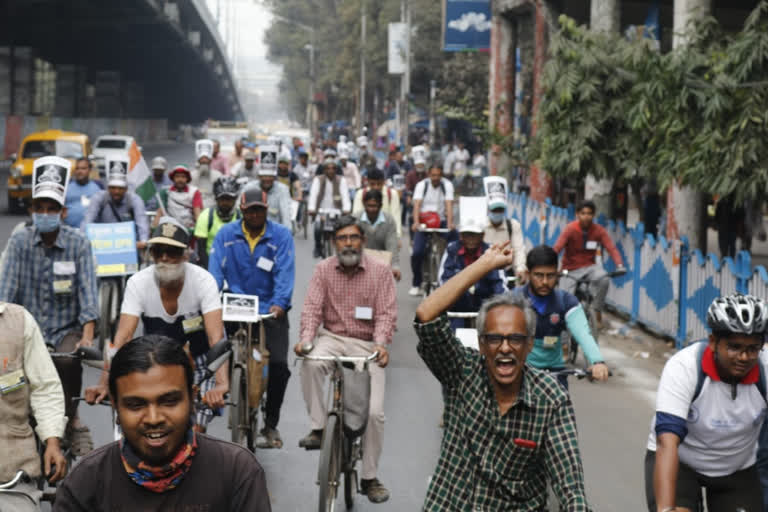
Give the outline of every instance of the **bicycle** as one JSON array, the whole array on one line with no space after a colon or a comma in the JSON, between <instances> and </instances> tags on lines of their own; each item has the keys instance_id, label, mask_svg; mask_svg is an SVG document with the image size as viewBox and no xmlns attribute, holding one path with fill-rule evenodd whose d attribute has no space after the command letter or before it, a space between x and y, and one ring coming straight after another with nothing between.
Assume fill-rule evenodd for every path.
<instances>
[{"instance_id":1,"label":"bicycle","mask_svg":"<svg viewBox=\"0 0 768 512\"><path fill-rule=\"evenodd\" d=\"M231 363L230 396L229 427L231 431L231 441L236 444L242 444L244 439L249 450L254 451L256 447L256 438L258 434L258 417L260 408L264 415L266 404L261 398L267 386L269 353L266 347L264 320L275 318L274 313L259 315L258 321L253 323L259 323L258 338L254 339L251 322L241 322L239 327L231 339Z\"/></svg>"},{"instance_id":2,"label":"bicycle","mask_svg":"<svg viewBox=\"0 0 768 512\"><path fill-rule=\"evenodd\" d=\"M341 214L341 211L337 209L326 209L320 208L317 213L318 217L318 222L322 223L322 233L321 258L326 258L332 256L333 246L334 224L334 219L338 218Z\"/></svg>"},{"instance_id":3,"label":"bicycle","mask_svg":"<svg viewBox=\"0 0 768 512\"><path fill-rule=\"evenodd\" d=\"M318 506L319 512L332 512L335 508L340 481L340 476L344 474L344 499L347 509L354 507L354 491L360 492L356 465L362 458L362 436L367 423L367 401L370 391L366 396L366 406L363 412L357 411L355 416L362 425L356 425L352 429L345 420L345 414L352 414L345 410L345 392L344 388L345 372L355 372L355 365L361 365L369 386L368 365L378 359L379 353L375 352L368 356L312 356L308 354L298 358L313 361L329 361L334 363L334 369L331 375L331 387L329 391L331 406L329 410L321 444L318 472L318 483L320 488ZM347 378L355 377L354 373L350 373Z\"/></svg>"},{"instance_id":4,"label":"bicycle","mask_svg":"<svg viewBox=\"0 0 768 512\"><path fill-rule=\"evenodd\" d=\"M440 235L450 233L450 230L446 228L426 228L423 224L419 227L421 232L427 233L428 238L426 256L423 263L423 279L424 295L426 296L439 286L438 278L438 274L442 257L446 244L446 240Z\"/></svg>"},{"instance_id":5,"label":"bicycle","mask_svg":"<svg viewBox=\"0 0 768 512\"><path fill-rule=\"evenodd\" d=\"M55 490L50 490L42 491L46 480L43 476L37 479L36 487L41 493L39 496L39 502L34 496L22 490L16 488L21 484L30 484L35 480L22 470L18 470L12 479L6 482L0 484L0 496L4 495L11 496L17 496L29 501L35 509L39 509L42 502L48 502L53 504L55 500ZM0 506L3 506L2 499L0 499Z\"/></svg>"},{"instance_id":6,"label":"bicycle","mask_svg":"<svg viewBox=\"0 0 768 512\"><path fill-rule=\"evenodd\" d=\"M596 342L598 342L598 335L596 313L593 308L594 296L591 289L591 284L597 280L591 278L587 275L577 278L569 274L567 270L562 270L559 277L566 277L575 281L576 285L574 290L574 294L581 304L587 319L590 331ZM566 329L565 334L567 334L569 341L564 340L563 346L564 358L568 364L574 365L578 356L578 351L579 347L574 337L569 334ZM619 270L606 273L608 278L612 278L621 276L625 274L627 270Z\"/></svg>"}]
</instances>

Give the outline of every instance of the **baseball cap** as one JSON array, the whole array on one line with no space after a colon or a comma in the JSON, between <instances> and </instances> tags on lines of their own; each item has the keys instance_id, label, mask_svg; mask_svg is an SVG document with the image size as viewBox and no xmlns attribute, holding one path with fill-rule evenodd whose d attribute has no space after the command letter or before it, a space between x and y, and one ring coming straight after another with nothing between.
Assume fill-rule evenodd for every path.
<instances>
[{"instance_id":1,"label":"baseball cap","mask_svg":"<svg viewBox=\"0 0 768 512\"><path fill-rule=\"evenodd\" d=\"M460 233L484 233L484 227L476 218L471 217L465 220L462 220L459 229Z\"/></svg>"},{"instance_id":2,"label":"baseball cap","mask_svg":"<svg viewBox=\"0 0 768 512\"><path fill-rule=\"evenodd\" d=\"M160 169L165 170L167 169L167 162L165 158L161 156L158 156L153 159L151 165L152 170L156 169Z\"/></svg>"},{"instance_id":3,"label":"baseball cap","mask_svg":"<svg viewBox=\"0 0 768 512\"><path fill-rule=\"evenodd\" d=\"M256 158L255 154L251 149L244 151L243 156L244 160L255 160Z\"/></svg>"},{"instance_id":4,"label":"baseball cap","mask_svg":"<svg viewBox=\"0 0 768 512\"><path fill-rule=\"evenodd\" d=\"M160 218L158 225L152 232L152 237L148 240L148 244L152 245L157 244L167 245L177 247L187 248L190 240L189 234L185 227L172 217L165 216Z\"/></svg>"},{"instance_id":5,"label":"baseball cap","mask_svg":"<svg viewBox=\"0 0 768 512\"><path fill-rule=\"evenodd\" d=\"M489 210L493 210L502 207L506 210L507 204L505 200L503 198L497 197L498 198L493 198L489 200L488 204L488 208Z\"/></svg>"},{"instance_id":6,"label":"baseball cap","mask_svg":"<svg viewBox=\"0 0 768 512\"><path fill-rule=\"evenodd\" d=\"M241 199L240 210L243 211L253 206L260 206L267 207L267 195L258 184L254 183L248 185L243 192Z\"/></svg>"},{"instance_id":7,"label":"baseball cap","mask_svg":"<svg viewBox=\"0 0 768 512\"><path fill-rule=\"evenodd\" d=\"M33 166L33 199L44 198L48 198L57 202L63 206L65 203L66 191L69 179L71 168L71 162L67 159L55 156L46 156L35 160Z\"/></svg>"},{"instance_id":8,"label":"baseball cap","mask_svg":"<svg viewBox=\"0 0 768 512\"><path fill-rule=\"evenodd\" d=\"M281 154L278 158L278 163L281 162L285 162L289 163L291 162L291 158L287 155L285 154Z\"/></svg>"}]
</instances>

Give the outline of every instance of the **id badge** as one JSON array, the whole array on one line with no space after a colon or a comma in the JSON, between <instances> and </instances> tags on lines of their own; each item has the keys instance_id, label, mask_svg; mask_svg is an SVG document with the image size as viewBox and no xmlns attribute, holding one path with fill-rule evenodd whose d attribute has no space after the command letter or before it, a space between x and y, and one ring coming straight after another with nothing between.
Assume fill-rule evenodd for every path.
<instances>
[{"instance_id":1,"label":"id badge","mask_svg":"<svg viewBox=\"0 0 768 512\"><path fill-rule=\"evenodd\" d=\"M88 207L90 203L90 199L85 195L82 195L80 199L81 205L86 208Z\"/></svg>"},{"instance_id":2,"label":"id badge","mask_svg":"<svg viewBox=\"0 0 768 512\"><path fill-rule=\"evenodd\" d=\"M73 284L71 279L58 279L53 281L54 293L57 294L72 294L72 288Z\"/></svg>"},{"instance_id":3,"label":"id badge","mask_svg":"<svg viewBox=\"0 0 768 512\"><path fill-rule=\"evenodd\" d=\"M363 307L359 306L355 308L355 318L359 320L373 320L373 311L371 307Z\"/></svg>"},{"instance_id":4,"label":"id badge","mask_svg":"<svg viewBox=\"0 0 768 512\"><path fill-rule=\"evenodd\" d=\"M22 369L21 369L0 375L0 394L5 395L21 388L26 385L26 378Z\"/></svg>"},{"instance_id":5,"label":"id badge","mask_svg":"<svg viewBox=\"0 0 768 512\"><path fill-rule=\"evenodd\" d=\"M269 214L273 216L278 215L279 213L279 209L277 208L270 208L269 210Z\"/></svg>"},{"instance_id":6,"label":"id badge","mask_svg":"<svg viewBox=\"0 0 768 512\"><path fill-rule=\"evenodd\" d=\"M267 272L271 272L272 269L274 264L274 261L268 259L263 256L258 259L257 264L258 268L260 268L266 271Z\"/></svg>"},{"instance_id":7,"label":"id badge","mask_svg":"<svg viewBox=\"0 0 768 512\"><path fill-rule=\"evenodd\" d=\"M557 336L544 336L543 341L543 347L547 349L552 349L556 346L559 339L559 337Z\"/></svg>"},{"instance_id":8,"label":"id badge","mask_svg":"<svg viewBox=\"0 0 768 512\"><path fill-rule=\"evenodd\" d=\"M201 316L195 316L186 319L182 321L183 330L185 334L188 334L202 330L204 328L203 317Z\"/></svg>"},{"instance_id":9,"label":"id badge","mask_svg":"<svg viewBox=\"0 0 768 512\"><path fill-rule=\"evenodd\" d=\"M587 241L586 245L586 249L589 250L596 250L598 249L598 245L597 241Z\"/></svg>"}]
</instances>

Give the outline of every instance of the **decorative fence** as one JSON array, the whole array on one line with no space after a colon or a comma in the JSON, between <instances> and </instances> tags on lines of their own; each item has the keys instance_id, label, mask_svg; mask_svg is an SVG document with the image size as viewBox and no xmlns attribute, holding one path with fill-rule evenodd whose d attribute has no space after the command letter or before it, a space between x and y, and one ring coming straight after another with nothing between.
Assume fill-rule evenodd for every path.
<instances>
[{"instance_id":1,"label":"decorative fence","mask_svg":"<svg viewBox=\"0 0 768 512\"><path fill-rule=\"evenodd\" d=\"M735 259L727 258L721 260L713 254L703 255L698 249L690 250L687 238L669 241L662 236L656 238L650 234L645 234L642 222L630 230L621 222L597 219L606 228L614 240L628 270L624 276L612 279L606 301L613 308L629 316L631 322L641 324L663 335L675 338L678 349L707 335L706 311L713 299L719 296L736 292L749 293L768 300L768 271L762 266L752 267L749 253L741 251ZM525 195L510 194L508 214L521 223L527 248L543 243L553 245L568 223L575 219L574 207L562 208L552 206L549 200L544 203L532 200ZM607 271L615 270L614 263L606 256L602 262Z\"/></svg>"}]
</instances>

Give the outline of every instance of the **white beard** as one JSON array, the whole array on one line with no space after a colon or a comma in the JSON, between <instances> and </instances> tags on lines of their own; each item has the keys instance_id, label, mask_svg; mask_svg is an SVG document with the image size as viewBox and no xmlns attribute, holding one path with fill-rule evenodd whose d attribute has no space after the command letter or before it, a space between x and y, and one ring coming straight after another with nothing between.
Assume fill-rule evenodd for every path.
<instances>
[{"instance_id":1,"label":"white beard","mask_svg":"<svg viewBox=\"0 0 768 512\"><path fill-rule=\"evenodd\" d=\"M175 264L165 263L156 263L154 271L155 278L159 286L163 287L183 281L185 273L185 267L183 262Z\"/></svg>"}]
</instances>

